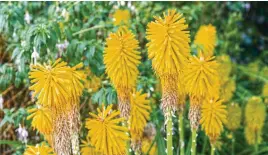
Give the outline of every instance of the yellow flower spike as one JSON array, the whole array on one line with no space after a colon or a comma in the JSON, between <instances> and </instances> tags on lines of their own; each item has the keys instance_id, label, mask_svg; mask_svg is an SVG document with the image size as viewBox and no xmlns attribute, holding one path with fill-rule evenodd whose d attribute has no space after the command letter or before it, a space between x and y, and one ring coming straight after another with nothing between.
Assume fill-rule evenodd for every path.
<instances>
[{"instance_id":1,"label":"yellow flower spike","mask_svg":"<svg viewBox=\"0 0 268 155\"><path fill-rule=\"evenodd\" d=\"M219 65L218 70L219 74L221 78L220 83L222 86L228 79L229 81L229 77L232 71L232 64L230 56L228 55L222 54L224 55L217 56L216 59Z\"/></svg>"},{"instance_id":2,"label":"yellow flower spike","mask_svg":"<svg viewBox=\"0 0 268 155\"><path fill-rule=\"evenodd\" d=\"M185 70L184 77L185 84L187 92L192 96L199 98L210 97L218 97L219 95L219 77L217 69L218 69L218 64L214 59L214 57L205 57L201 55L200 57L193 56L189 58L189 63L186 68Z\"/></svg>"},{"instance_id":3,"label":"yellow flower spike","mask_svg":"<svg viewBox=\"0 0 268 155\"><path fill-rule=\"evenodd\" d=\"M82 144L80 145L81 149L81 155L101 155L101 153L97 152L94 147L90 144L90 140L87 138L86 142L85 140L82 140Z\"/></svg>"},{"instance_id":4,"label":"yellow flower spike","mask_svg":"<svg viewBox=\"0 0 268 155\"><path fill-rule=\"evenodd\" d=\"M92 93L97 91L101 86L101 82L102 82L101 78L98 77L92 73L91 72L90 68L88 66L86 69L87 76L87 80L85 82L85 87L89 93Z\"/></svg>"},{"instance_id":5,"label":"yellow flower spike","mask_svg":"<svg viewBox=\"0 0 268 155\"><path fill-rule=\"evenodd\" d=\"M163 13L165 18L158 17L154 17L155 21L148 24L146 34L147 34L146 38L147 38L149 42L146 46L148 47L148 54L150 59L152 59L152 65L154 69L159 76L168 75L178 75L179 71L186 65L188 56L189 56L190 49L189 45L190 39L189 31L185 30L189 27L185 22L185 18L180 13L176 13L176 10L169 10L167 14Z\"/></svg>"},{"instance_id":6,"label":"yellow flower spike","mask_svg":"<svg viewBox=\"0 0 268 155\"><path fill-rule=\"evenodd\" d=\"M234 79L230 79L227 81L222 85L221 84L220 91L220 96L224 102L228 102L233 96L234 91L235 93L236 87L236 83Z\"/></svg>"},{"instance_id":7,"label":"yellow flower spike","mask_svg":"<svg viewBox=\"0 0 268 155\"><path fill-rule=\"evenodd\" d=\"M254 96L249 99L245 109L245 117L246 125L253 130L257 130L259 131L263 128L265 119L266 117L266 107L264 103L263 103L261 98L259 97Z\"/></svg>"},{"instance_id":8,"label":"yellow flower spike","mask_svg":"<svg viewBox=\"0 0 268 155\"><path fill-rule=\"evenodd\" d=\"M70 97L70 89L67 87L70 83L69 77L71 77L71 73L69 71L69 67L65 65L67 64L65 62L61 62L61 59L59 59L52 65L45 65L45 66L38 64L37 65L33 65L31 70L29 74L29 78L31 79L31 83L34 84L29 89L34 91L33 97L38 95L38 100L41 105L48 108L52 107L54 109L58 111L63 110L66 106Z\"/></svg>"},{"instance_id":9,"label":"yellow flower spike","mask_svg":"<svg viewBox=\"0 0 268 155\"><path fill-rule=\"evenodd\" d=\"M47 108L42 107L38 108L33 108L27 111L30 113L32 113L26 118L28 119L26 120L33 119L31 125L34 129L37 129L40 133L45 134L50 134L52 131L52 116L51 111Z\"/></svg>"},{"instance_id":10,"label":"yellow flower spike","mask_svg":"<svg viewBox=\"0 0 268 155\"><path fill-rule=\"evenodd\" d=\"M208 56L212 56L214 54L214 50L216 45L216 29L213 25L209 24L210 25L202 25L199 29L195 37L195 41L194 42L197 46L201 47L201 49L204 53L204 55Z\"/></svg>"},{"instance_id":11,"label":"yellow flower spike","mask_svg":"<svg viewBox=\"0 0 268 155\"><path fill-rule=\"evenodd\" d=\"M245 127L245 132L244 130L245 137L247 141L248 144L251 145L260 144L262 140L261 134L262 136L262 131L256 131L252 129L249 127Z\"/></svg>"},{"instance_id":12,"label":"yellow flower spike","mask_svg":"<svg viewBox=\"0 0 268 155\"><path fill-rule=\"evenodd\" d=\"M261 71L261 75L265 77L268 77L268 67L266 66L264 67L263 67Z\"/></svg>"},{"instance_id":13,"label":"yellow flower spike","mask_svg":"<svg viewBox=\"0 0 268 155\"><path fill-rule=\"evenodd\" d=\"M227 106L227 122L225 124L228 129L233 131L239 128L240 126L242 115L242 110L237 103L232 103Z\"/></svg>"},{"instance_id":14,"label":"yellow flower spike","mask_svg":"<svg viewBox=\"0 0 268 155\"><path fill-rule=\"evenodd\" d=\"M51 148L44 143L41 143L39 146L39 144L35 146L33 146L27 145L27 147L23 155L56 155L53 152L52 148Z\"/></svg>"},{"instance_id":15,"label":"yellow flower spike","mask_svg":"<svg viewBox=\"0 0 268 155\"><path fill-rule=\"evenodd\" d=\"M200 122L202 126L202 128L205 132L207 136L209 136L211 142L214 143L220 135L223 130L223 123L226 123L227 121L227 115L226 106L224 105L222 105L222 100L216 99L206 99L203 104L202 109L201 119Z\"/></svg>"},{"instance_id":16,"label":"yellow flower spike","mask_svg":"<svg viewBox=\"0 0 268 155\"><path fill-rule=\"evenodd\" d=\"M268 104L268 83L265 83L263 87L262 92L263 97L265 97L265 101L264 99L265 104Z\"/></svg>"},{"instance_id":17,"label":"yellow flower spike","mask_svg":"<svg viewBox=\"0 0 268 155\"><path fill-rule=\"evenodd\" d=\"M84 71L82 70L78 70L81 69L83 67L83 63L79 63L79 64L71 68L71 71L70 71L72 75L71 78L71 85L70 89L71 88L70 92L72 93L72 97L74 100L76 105L77 104L79 103L79 98L82 94L83 88L84 90L84 84L80 81L85 81L86 79L86 75Z\"/></svg>"},{"instance_id":18,"label":"yellow flower spike","mask_svg":"<svg viewBox=\"0 0 268 155\"><path fill-rule=\"evenodd\" d=\"M106 67L106 72L111 80L112 83L115 87L117 91L119 103L119 108L121 112L121 116L128 118L130 112L129 101L129 97L132 89L136 86L136 82L139 72L137 67L140 63L141 56L139 52L137 51L138 47L138 42L135 38L134 34L128 30L124 28L120 28L116 33L111 33L106 40L106 47L104 51L104 63Z\"/></svg>"},{"instance_id":19,"label":"yellow flower spike","mask_svg":"<svg viewBox=\"0 0 268 155\"><path fill-rule=\"evenodd\" d=\"M159 77L161 81L162 95L161 104L161 108L164 114L166 122L167 144L167 154L172 154L172 116L177 109L178 105L178 78L179 74L185 66L187 64L187 60L190 54L190 45L189 47L190 37L188 29L187 31L188 26L185 19L181 13L176 13L176 10L169 10L163 13L163 17L154 17L155 21L150 22L147 26L146 33L146 37L149 42L147 43L148 51L148 56L152 61L152 66L156 73Z\"/></svg>"},{"instance_id":20,"label":"yellow flower spike","mask_svg":"<svg viewBox=\"0 0 268 155\"><path fill-rule=\"evenodd\" d=\"M146 99L147 94L141 94L141 91L137 91L137 92L134 91L130 98L131 107L130 122L130 131L132 143L132 148L133 146L134 151L139 150L140 150L139 146L140 146L142 135L143 137L143 132L148 120L150 116L150 114L151 108L149 104L149 100Z\"/></svg>"},{"instance_id":21,"label":"yellow flower spike","mask_svg":"<svg viewBox=\"0 0 268 155\"><path fill-rule=\"evenodd\" d=\"M258 60L253 62L252 62L248 64L247 69L249 73L255 74L259 74L260 68L260 63L262 63ZM255 81L256 79L256 77L250 76L249 78L251 81Z\"/></svg>"},{"instance_id":22,"label":"yellow flower spike","mask_svg":"<svg viewBox=\"0 0 268 155\"><path fill-rule=\"evenodd\" d=\"M98 114L89 113L92 118L88 118L86 121L86 128L89 129L88 136L90 138L90 142L96 149L96 151L100 152L105 155L123 155L125 154L126 142L129 138L127 134L125 133L129 130L125 127L121 126L119 126L119 123L123 123L124 122L124 118L118 118L121 112L117 111L113 111L112 109L112 105L109 105L106 109L103 106L102 110L98 108L98 110L97 108Z\"/></svg>"},{"instance_id":23,"label":"yellow flower spike","mask_svg":"<svg viewBox=\"0 0 268 155\"><path fill-rule=\"evenodd\" d=\"M113 15L114 24L115 26L122 25L129 25L130 15L130 14L129 10L117 9Z\"/></svg>"},{"instance_id":24,"label":"yellow flower spike","mask_svg":"<svg viewBox=\"0 0 268 155\"><path fill-rule=\"evenodd\" d=\"M155 71L160 78L161 82L162 92L162 102L161 106L163 110L166 117L170 116L169 111L173 112L177 109L178 88L177 84L178 78L180 72L187 63L187 59L190 54L190 45L189 47L190 37L188 29L187 31L188 26L186 23L185 18L180 13L176 13L176 10L168 10L167 14L163 13L164 17L154 17L155 21L151 22L147 25L146 36L149 42L146 46L148 47L148 56L152 61L152 66Z\"/></svg>"}]
</instances>

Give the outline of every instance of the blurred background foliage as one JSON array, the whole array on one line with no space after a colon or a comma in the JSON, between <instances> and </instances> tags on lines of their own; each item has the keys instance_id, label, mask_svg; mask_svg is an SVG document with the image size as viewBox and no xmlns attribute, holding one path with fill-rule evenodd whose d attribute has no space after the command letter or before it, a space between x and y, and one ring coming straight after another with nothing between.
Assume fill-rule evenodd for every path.
<instances>
[{"instance_id":1,"label":"blurred background foliage","mask_svg":"<svg viewBox=\"0 0 268 155\"><path fill-rule=\"evenodd\" d=\"M157 144L158 154L164 154L165 150L164 131L164 119L159 106L161 93L158 81L151 67L151 62L147 59L146 38L146 25L153 20L153 15L160 15L168 9L175 9L183 13L188 23L192 42L199 27L204 24L213 24L217 30L217 42L215 56L230 55L231 71L230 78L234 80L236 86L231 97L226 103L237 102L244 110L247 100L252 96L260 96L268 104L267 94L262 89L268 85L268 49L267 45L268 39L268 9L268 3L264 2L0 2L0 8L0 122L0 154L21 154L26 146L17 139L15 130L21 125L29 131L28 144L35 144L43 140L41 136L30 128L30 121L26 120L28 108L33 106L35 99L31 97L31 93L28 89L29 85L28 73L30 69L30 65L33 61L32 54L35 48L40 57L36 60L40 63L48 63L61 57L72 66L82 61L88 74L88 80L85 84L86 88L81 101L81 113L82 123L88 116L88 112L93 111L101 104L117 104L116 93L104 72L105 68L103 61L103 50L105 46L105 40L110 32L116 31L119 27L113 25L113 14L118 9L126 9L130 11L129 27L134 33L139 42L142 59L142 63L139 67L140 73L138 80L137 89L147 93L153 109L151 115L150 122L155 123L157 134L153 142ZM254 148L248 145L244 137L244 116L241 125L237 131L232 132L226 129L217 143L217 154L229 154L232 147L232 139L236 137L234 153L240 155L253 153ZM209 142L204 133L200 132L197 142L197 149L200 154L208 154L210 149ZM259 154L268 154L268 124L266 123L263 130L263 140L259 147ZM189 123L186 119L185 141L186 153L190 154L190 134ZM177 130L174 129L174 150L176 153L179 140ZM82 126L81 139L85 137L87 131ZM193 54L196 47L192 44ZM222 68L223 75L226 68Z\"/></svg>"}]
</instances>

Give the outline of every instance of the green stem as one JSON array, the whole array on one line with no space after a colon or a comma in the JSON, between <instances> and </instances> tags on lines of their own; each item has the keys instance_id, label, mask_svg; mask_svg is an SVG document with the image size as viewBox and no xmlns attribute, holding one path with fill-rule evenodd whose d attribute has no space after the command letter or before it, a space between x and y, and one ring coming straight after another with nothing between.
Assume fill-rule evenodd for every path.
<instances>
[{"instance_id":1,"label":"green stem","mask_svg":"<svg viewBox=\"0 0 268 155\"><path fill-rule=\"evenodd\" d=\"M138 151L134 151L136 152L133 154L137 155L141 155L142 154Z\"/></svg>"},{"instance_id":2,"label":"green stem","mask_svg":"<svg viewBox=\"0 0 268 155\"><path fill-rule=\"evenodd\" d=\"M184 149L185 144L184 139L184 127L183 123L184 123L183 119L184 115L183 110L181 113L180 111L179 118L179 123L178 121L179 125L179 129L177 130L179 130L179 134L180 142L179 141L180 147L180 155L184 155L185 150Z\"/></svg>"},{"instance_id":3,"label":"green stem","mask_svg":"<svg viewBox=\"0 0 268 155\"><path fill-rule=\"evenodd\" d=\"M77 32L73 33L73 36L75 36L89 31L92 30L103 28L106 26L104 25L96 25L94 26L89 28L83 29Z\"/></svg>"},{"instance_id":4,"label":"green stem","mask_svg":"<svg viewBox=\"0 0 268 155\"><path fill-rule=\"evenodd\" d=\"M213 144L211 144L211 155L214 155L215 153L215 148Z\"/></svg>"},{"instance_id":5,"label":"green stem","mask_svg":"<svg viewBox=\"0 0 268 155\"><path fill-rule=\"evenodd\" d=\"M191 149L191 155L196 155L196 141L197 133L197 129L192 129L192 137L191 142L192 140Z\"/></svg>"},{"instance_id":6,"label":"green stem","mask_svg":"<svg viewBox=\"0 0 268 155\"><path fill-rule=\"evenodd\" d=\"M127 155L131 155L130 146L130 141L129 139L126 143L126 153ZM124 121L123 126L128 128L128 122L127 121L128 120ZM129 131L128 134L129 136Z\"/></svg>"},{"instance_id":7,"label":"green stem","mask_svg":"<svg viewBox=\"0 0 268 155\"><path fill-rule=\"evenodd\" d=\"M203 144L202 153L200 154L205 155L205 152L207 147L208 137L206 136L202 136L204 137L203 140Z\"/></svg>"},{"instance_id":8,"label":"green stem","mask_svg":"<svg viewBox=\"0 0 268 155\"><path fill-rule=\"evenodd\" d=\"M166 125L167 130L166 128L167 134L167 155L173 155L173 151L172 140L172 116L170 113L167 119L167 127Z\"/></svg>"},{"instance_id":9,"label":"green stem","mask_svg":"<svg viewBox=\"0 0 268 155\"><path fill-rule=\"evenodd\" d=\"M235 139L233 131L232 134L232 155L235 155Z\"/></svg>"}]
</instances>

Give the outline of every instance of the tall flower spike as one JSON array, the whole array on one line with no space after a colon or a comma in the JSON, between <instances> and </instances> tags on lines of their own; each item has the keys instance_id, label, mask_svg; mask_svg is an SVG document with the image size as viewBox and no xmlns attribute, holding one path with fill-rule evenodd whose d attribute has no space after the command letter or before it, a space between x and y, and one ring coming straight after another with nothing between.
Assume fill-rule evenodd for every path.
<instances>
[{"instance_id":1,"label":"tall flower spike","mask_svg":"<svg viewBox=\"0 0 268 155\"><path fill-rule=\"evenodd\" d=\"M221 77L220 84L222 85L226 83L226 81L228 81L232 71L232 63L231 59L229 55L223 54L224 55L217 56L216 59L219 65L218 70L219 74Z\"/></svg>"},{"instance_id":2,"label":"tall flower spike","mask_svg":"<svg viewBox=\"0 0 268 155\"><path fill-rule=\"evenodd\" d=\"M149 58L152 59L152 65L154 69L159 76L172 75L178 75L178 72L186 65L186 61L190 51L189 46L190 38L189 31L185 30L189 27L185 22L185 18L180 13L176 13L176 10L169 10L167 16L164 12L164 18L158 17L154 17L155 21L148 24L147 28L146 37L149 41L147 45L148 49Z\"/></svg>"},{"instance_id":3,"label":"tall flower spike","mask_svg":"<svg viewBox=\"0 0 268 155\"><path fill-rule=\"evenodd\" d=\"M150 42L146 45L148 48L148 55L151 60L152 58L152 66L155 71L160 78L163 91L162 100L162 107L166 116L167 115L169 110L175 111L177 104L177 96L178 91L177 84L179 73L185 65L186 65L190 50L189 47L190 38L189 37L189 31L185 30L189 27L185 22L185 18L183 18L182 14L178 13L174 10L169 10L168 13L164 13L164 18L158 17L153 17L157 20L148 24L147 29L147 38Z\"/></svg>"},{"instance_id":4,"label":"tall flower spike","mask_svg":"<svg viewBox=\"0 0 268 155\"><path fill-rule=\"evenodd\" d=\"M220 135L223 130L223 123L226 123L227 121L227 115L226 106L224 105L222 105L222 100L216 99L206 99L203 104L202 109L202 116L200 122L202 124L202 128L205 132L207 136L209 136L211 143L215 143L217 139Z\"/></svg>"},{"instance_id":5,"label":"tall flower spike","mask_svg":"<svg viewBox=\"0 0 268 155\"><path fill-rule=\"evenodd\" d=\"M202 98L206 97L210 98L211 97L218 97L219 95L219 77L217 69L218 69L218 64L214 59L214 57L205 57L201 55L199 58L195 56L191 57L187 66L185 70L185 76L184 78L187 91L190 95L190 96L194 96L198 98Z\"/></svg>"},{"instance_id":6,"label":"tall flower spike","mask_svg":"<svg viewBox=\"0 0 268 155\"><path fill-rule=\"evenodd\" d=\"M54 111L55 110L58 111L63 110L66 106L70 97L70 89L67 87L70 83L69 77L71 76L69 69L66 62L61 62L61 59L59 59L52 65L46 65L44 66L39 64L35 65L32 66L32 70L29 74L29 78L32 79L31 82L33 85L29 89L34 91L33 97L38 95L38 100L41 105L48 108L52 107Z\"/></svg>"},{"instance_id":7,"label":"tall flower spike","mask_svg":"<svg viewBox=\"0 0 268 155\"><path fill-rule=\"evenodd\" d=\"M77 105L77 102L78 104L79 98L82 94L82 92L84 88L84 86L82 82L80 81L85 81L86 79L86 75L84 71L82 70L78 70L81 69L83 67L83 63L80 63L75 66L71 68L71 72L72 76L71 81L71 88L73 88L69 91L72 93L72 97Z\"/></svg>"},{"instance_id":8,"label":"tall flower spike","mask_svg":"<svg viewBox=\"0 0 268 155\"><path fill-rule=\"evenodd\" d=\"M30 113L32 113L27 117L28 121L29 119L33 119L31 124L33 128L38 130L40 133L45 134L51 134L52 130L52 114L50 110L47 108L42 107L38 108L33 108L27 111Z\"/></svg>"},{"instance_id":9,"label":"tall flower spike","mask_svg":"<svg viewBox=\"0 0 268 155\"><path fill-rule=\"evenodd\" d=\"M71 105L71 109L69 110L67 114L70 126L70 127L69 131L71 135L72 151L73 154L79 154L79 137L80 121L79 104L82 93L84 86L82 82L86 80L86 75L83 69L82 71L81 68L83 67L83 63L80 63L75 66L69 69L72 75L71 78L71 87L72 89L70 91L72 95L72 97L70 101L73 102L69 105Z\"/></svg>"},{"instance_id":10,"label":"tall flower spike","mask_svg":"<svg viewBox=\"0 0 268 155\"><path fill-rule=\"evenodd\" d=\"M249 99L245 109L245 115L246 125L250 128L255 131L261 131L264 125L264 123L266 116L266 108L260 97L259 97L254 96Z\"/></svg>"},{"instance_id":11,"label":"tall flower spike","mask_svg":"<svg viewBox=\"0 0 268 155\"><path fill-rule=\"evenodd\" d=\"M226 102L230 101L232 98L236 88L236 84L235 79L230 79L229 77L228 81L226 81L222 86L221 84L220 91L220 96L223 101Z\"/></svg>"},{"instance_id":12,"label":"tall flower spike","mask_svg":"<svg viewBox=\"0 0 268 155\"><path fill-rule=\"evenodd\" d=\"M27 149L25 151L23 155L38 155L36 154L41 155L55 155L53 152L52 148L49 148L51 147L45 145L45 143L41 143L39 146L39 144L35 146L33 146L27 145Z\"/></svg>"},{"instance_id":13,"label":"tall flower spike","mask_svg":"<svg viewBox=\"0 0 268 155\"><path fill-rule=\"evenodd\" d=\"M190 40L189 31L185 30L189 27L185 22L185 18L180 13L176 13L176 10L168 10L167 14L163 13L164 17L154 17L155 21L151 22L147 25L146 36L149 42L146 46L148 47L148 56L152 61L152 66L156 73L159 77L161 81L162 92L161 107L165 116L167 127L167 153L168 155L172 154L172 116L177 108L178 106L178 85L177 85L179 73L182 69L187 63L187 59L189 56L190 49L189 44Z\"/></svg>"},{"instance_id":14,"label":"tall flower spike","mask_svg":"<svg viewBox=\"0 0 268 155\"><path fill-rule=\"evenodd\" d=\"M260 144L262 140L261 134L262 136L262 131L257 132L255 131L251 128L246 126L244 130L246 131L244 131L245 137L246 139L248 144L251 145L253 145Z\"/></svg>"},{"instance_id":15,"label":"tall flower spike","mask_svg":"<svg viewBox=\"0 0 268 155\"><path fill-rule=\"evenodd\" d=\"M225 124L228 129L233 131L239 128L241 123L242 113L242 111L240 107L237 103L232 103L227 106L227 122Z\"/></svg>"},{"instance_id":16,"label":"tall flower spike","mask_svg":"<svg viewBox=\"0 0 268 155\"><path fill-rule=\"evenodd\" d=\"M90 139L91 144L96 148L96 151L98 151L105 155L124 155L125 153L126 143L125 143L128 139L128 135L125 133L129 130L125 127L123 127L118 125L119 123L123 123L124 119L125 118L118 118L116 117L120 115L120 111L112 111L112 105L109 105L106 110L103 106L102 110L101 111L98 107L97 112L98 110L98 115L91 113L89 113L92 118L87 119L86 122L86 128L89 129L88 136Z\"/></svg>"},{"instance_id":17,"label":"tall flower spike","mask_svg":"<svg viewBox=\"0 0 268 155\"><path fill-rule=\"evenodd\" d=\"M205 52L203 53L207 56L212 56L214 54L214 50L216 45L216 29L213 25L209 24L210 25L202 25L199 29L195 37L195 41L194 42L197 46L201 47L201 50Z\"/></svg>"},{"instance_id":18,"label":"tall flower spike","mask_svg":"<svg viewBox=\"0 0 268 155\"><path fill-rule=\"evenodd\" d=\"M122 24L124 25L128 25L129 23L130 18L130 14L129 10L125 10L119 9L118 10L117 9L113 15L114 25L117 26Z\"/></svg>"},{"instance_id":19,"label":"tall flower spike","mask_svg":"<svg viewBox=\"0 0 268 155\"><path fill-rule=\"evenodd\" d=\"M87 78L85 82L85 87L89 93L96 92L101 86L101 78L98 77L92 73L89 67L87 67L86 70L87 74Z\"/></svg>"},{"instance_id":20,"label":"tall flower spike","mask_svg":"<svg viewBox=\"0 0 268 155\"><path fill-rule=\"evenodd\" d=\"M146 94L141 94L141 91L137 91L137 92L134 91L130 98L131 107L130 124L130 131L132 144L132 149L136 152L142 151L141 150L141 141L143 134L144 129L150 116L150 114L151 108L149 104L149 100L146 100Z\"/></svg>"},{"instance_id":21,"label":"tall flower spike","mask_svg":"<svg viewBox=\"0 0 268 155\"><path fill-rule=\"evenodd\" d=\"M111 33L106 40L106 47L104 53L104 63L106 66L106 72L110 78L117 91L119 103L119 108L122 116L128 118L130 113L129 97L132 89L135 87L137 78L139 72L137 67L140 62L141 57L139 52L137 51L138 47L138 42L135 38L134 34L125 28L121 28L115 33Z\"/></svg>"}]
</instances>

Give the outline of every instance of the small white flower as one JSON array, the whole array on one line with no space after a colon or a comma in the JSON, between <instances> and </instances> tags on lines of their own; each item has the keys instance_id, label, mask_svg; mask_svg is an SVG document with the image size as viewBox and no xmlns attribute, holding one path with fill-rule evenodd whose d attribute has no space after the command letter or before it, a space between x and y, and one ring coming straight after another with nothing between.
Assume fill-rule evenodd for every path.
<instances>
[{"instance_id":1,"label":"small white flower","mask_svg":"<svg viewBox=\"0 0 268 155\"><path fill-rule=\"evenodd\" d=\"M3 108L3 104L4 100L2 96L2 94L0 94L0 107L1 111Z\"/></svg>"},{"instance_id":2,"label":"small white flower","mask_svg":"<svg viewBox=\"0 0 268 155\"><path fill-rule=\"evenodd\" d=\"M16 128L17 135L19 140L25 143L27 143L28 131L25 129L27 128L21 127L21 124L19 124L19 128L17 130Z\"/></svg>"},{"instance_id":3,"label":"small white flower","mask_svg":"<svg viewBox=\"0 0 268 155\"><path fill-rule=\"evenodd\" d=\"M70 43L66 40L65 39L64 43L60 43L56 44L56 48L57 47L59 51L59 55L61 56L62 54L67 48L69 44Z\"/></svg>"},{"instance_id":4,"label":"small white flower","mask_svg":"<svg viewBox=\"0 0 268 155\"><path fill-rule=\"evenodd\" d=\"M24 19L28 25L29 23L30 25L31 17L28 11L27 10L24 16Z\"/></svg>"},{"instance_id":5,"label":"small white flower","mask_svg":"<svg viewBox=\"0 0 268 155\"><path fill-rule=\"evenodd\" d=\"M39 59L39 56L40 58L38 51L37 53L35 46L32 54L31 57L34 62L35 65L37 63L37 59Z\"/></svg>"},{"instance_id":6,"label":"small white flower","mask_svg":"<svg viewBox=\"0 0 268 155\"><path fill-rule=\"evenodd\" d=\"M24 41L21 41L21 45L22 47L26 47L26 41L22 40Z\"/></svg>"}]
</instances>

